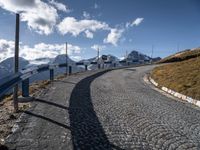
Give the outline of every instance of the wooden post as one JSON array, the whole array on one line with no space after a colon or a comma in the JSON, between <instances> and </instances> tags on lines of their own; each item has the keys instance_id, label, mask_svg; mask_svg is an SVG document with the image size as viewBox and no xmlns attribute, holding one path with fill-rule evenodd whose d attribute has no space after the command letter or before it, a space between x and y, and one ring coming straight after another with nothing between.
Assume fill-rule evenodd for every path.
<instances>
[{"instance_id":1,"label":"wooden post","mask_svg":"<svg viewBox=\"0 0 200 150\"><path fill-rule=\"evenodd\" d=\"M20 22L20 18L19 14L16 14L16 25L15 40L15 49L14 64L15 67L14 68L14 73L18 73L19 71L19 34ZM17 112L18 112L18 85L17 83L14 87L13 91L14 111Z\"/></svg>"}]
</instances>

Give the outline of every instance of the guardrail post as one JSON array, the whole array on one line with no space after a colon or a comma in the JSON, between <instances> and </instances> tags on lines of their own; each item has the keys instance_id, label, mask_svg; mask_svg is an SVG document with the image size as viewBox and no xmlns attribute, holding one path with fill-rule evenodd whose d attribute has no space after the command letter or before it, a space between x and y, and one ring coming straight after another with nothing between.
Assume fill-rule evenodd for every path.
<instances>
[{"instance_id":1,"label":"guardrail post","mask_svg":"<svg viewBox=\"0 0 200 150\"><path fill-rule=\"evenodd\" d=\"M85 66L85 71L89 70L88 69L88 66L86 64Z\"/></svg>"},{"instance_id":2,"label":"guardrail post","mask_svg":"<svg viewBox=\"0 0 200 150\"><path fill-rule=\"evenodd\" d=\"M69 75L71 75L72 71L72 66L69 66Z\"/></svg>"},{"instance_id":3,"label":"guardrail post","mask_svg":"<svg viewBox=\"0 0 200 150\"><path fill-rule=\"evenodd\" d=\"M101 67L99 63L98 65L98 69L102 68Z\"/></svg>"},{"instance_id":4,"label":"guardrail post","mask_svg":"<svg viewBox=\"0 0 200 150\"><path fill-rule=\"evenodd\" d=\"M22 96L25 97L29 97L29 78L22 81Z\"/></svg>"},{"instance_id":5,"label":"guardrail post","mask_svg":"<svg viewBox=\"0 0 200 150\"><path fill-rule=\"evenodd\" d=\"M50 69L50 81L53 81L54 79L54 70L52 69Z\"/></svg>"}]
</instances>

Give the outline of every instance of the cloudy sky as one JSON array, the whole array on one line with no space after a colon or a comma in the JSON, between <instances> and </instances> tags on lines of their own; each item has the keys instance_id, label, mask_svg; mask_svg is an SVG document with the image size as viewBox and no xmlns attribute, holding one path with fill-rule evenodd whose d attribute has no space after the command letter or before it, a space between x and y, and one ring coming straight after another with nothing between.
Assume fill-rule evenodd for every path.
<instances>
[{"instance_id":1,"label":"cloudy sky","mask_svg":"<svg viewBox=\"0 0 200 150\"><path fill-rule=\"evenodd\" d=\"M125 55L126 51L137 50L150 56L152 45L154 45L154 57L159 56L163 57L176 52L180 49L194 48L200 46L200 0L0 0L0 61L13 56L15 31L15 13L20 13L21 24L20 31L20 56L26 59L31 60L44 57L48 57L52 58L57 55L65 53L65 42L69 42L69 54L72 59L77 60L96 56L96 50L99 46L102 54L112 54L122 58Z\"/></svg>"}]
</instances>

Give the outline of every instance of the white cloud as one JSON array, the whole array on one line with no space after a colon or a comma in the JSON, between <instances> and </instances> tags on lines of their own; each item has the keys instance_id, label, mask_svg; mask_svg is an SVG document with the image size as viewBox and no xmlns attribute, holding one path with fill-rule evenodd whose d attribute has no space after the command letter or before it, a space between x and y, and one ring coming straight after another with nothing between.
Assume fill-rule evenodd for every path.
<instances>
[{"instance_id":1,"label":"white cloud","mask_svg":"<svg viewBox=\"0 0 200 150\"><path fill-rule=\"evenodd\" d=\"M144 18L138 18L132 22L131 26L138 26L143 22Z\"/></svg>"},{"instance_id":2,"label":"white cloud","mask_svg":"<svg viewBox=\"0 0 200 150\"><path fill-rule=\"evenodd\" d=\"M14 41L9 41L2 39L0 39L0 62L6 59L7 58L12 57L10 56L14 56Z\"/></svg>"},{"instance_id":3,"label":"white cloud","mask_svg":"<svg viewBox=\"0 0 200 150\"><path fill-rule=\"evenodd\" d=\"M99 6L96 2L94 5L94 9L98 9L99 7Z\"/></svg>"},{"instance_id":4,"label":"white cloud","mask_svg":"<svg viewBox=\"0 0 200 150\"><path fill-rule=\"evenodd\" d=\"M93 33L88 30L86 30L85 33L87 38L88 38L92 39L94 35L93 34Z\"/></svg>"},{"instance_id":5,"label":"white cloud","mask_svg":"<svg viewBox=\"0 0 200 150\"><path fill-rule=\"evenodd\" d=\"M65 12L71 12L71 10L67 8L67 6L61 3L57 2L53 0L51 0L50 3L51 4L55 6L58 10Z\"/></svg>"},{"instance_id":6,"label":"white cloud","mask_svg":"<svg viewBox=\"0 0 200 150\"><path fill-rule=\"evenodd\" d=\"M131 23L129 22L126 23L126 28L129 28L131 25Z\"/></svg>"},{"instance_id":7,"label":"white cloud","mask_svg":"<svg viewBox=\"0 0 200 150\"><path fill-rule=\"evenodd\" d=\"M30 61L36 59L47 57L50 58L54 58L58 55L65 54L65 44L49 44L41 43L37 44L32 47L31 47L27 45L23 45L21 42L19 50L19 56L24 58ZM14 55L14 41L9 41L2 39L0 39L0 62L6 59L6 58L13 57ZM81 49L79 46L71 45L73 44L68 44L68 55L73 58L78 58L79 55L80 57Z\"/></svg>"},{"instance_id":8,"label":"white cloud","mask_svg":"<svg viewBox=\"0 0 200 150\"><path fill-rule=\"evenodd\" d=\"M100 45L96 44L92 46L91 47L91 48L97 51L99 48L100 52L101 50L105 50L106 46L104 45Z\"/></svg>"},{"instance_id":9,"label":"white cloud","mask_svg":"<svg viewBox=\"0 0 200 150\"><path fill-rule=\"evenodd\" d=\"M126 28L133 27L134 26L138 26L143 22L144 18L136 18L135 20L131 22L127 22L126 24Z\"/></svg>"},{"instance_id":10,"label":"white cloud","mask_svg":"<svg viewBox=\"0 0 200 150\"><path fill-rule=\"evenodd\" d=\"M113 46L117 46L117 44L121 37L124 31L123 29L118 29L115 28L111 29L109 34L108 34L107 38L104 39L104 43L109 43L115 45Z\"/></svg>"},{"instance_id":11,"label":"white cloud","mask_svg":"<svg viewBox=\"0 0 200 150\"><path fill-rule=\"evenodd\" d=\"M56 8L51 5L40 0L16 0L18 1L12 0L0 0L0 7L8 11L21 14L21 20L25 22L27 22L27 24L29 28L34 30L40 34L44 34L47 35L53 32L53 29L56 24L58 18L58 14Z\"/></svg>"},{"instance_id":12,"label":"white cloud","mask_svg":"<svg viewBox=\"0 0 200 150\"><path fill-rule=\"evenodd\" d=\"M65 48L65 44L50 44L41 43L34 45L34 47L24 46L23 46L20 53L21 57L22 55L25 59L30 60L32 60L44 57L44 56L50 58L54 58L58 55L64 54L66 53ZM73 57L79 54L80 54L81 48L77 46L74 46L70 44L68 44L68 55Z\"/></svg>"},{"instance_id":13,"label":"white cloud","mask_svg":"<svg viewBox=\"0 0 200 150\"><path fill-rule=\"evenodd\" d=\"M89 36L85 36L91 38L92 33L98 30L109 30L109 26L105 22L101 22L96 20L90 20L86 19L82 20L78 20L73 17L67 17L63 19L61 23L59 23L57 27L60 33L64 35L68 33L69 33L76 37L77 36L81 33L89 33Z\"/></svg>"},{"instance_id":14,"label":"white cloud","mask_svg":"<svg viewBox=\"0 0 200 150\"><path fill-rule=\"evenodd\" d=\"M91 17L89 13L85 11L83 11L83 17L86 19L90 19Z\"/></svg>"}]
</instances>

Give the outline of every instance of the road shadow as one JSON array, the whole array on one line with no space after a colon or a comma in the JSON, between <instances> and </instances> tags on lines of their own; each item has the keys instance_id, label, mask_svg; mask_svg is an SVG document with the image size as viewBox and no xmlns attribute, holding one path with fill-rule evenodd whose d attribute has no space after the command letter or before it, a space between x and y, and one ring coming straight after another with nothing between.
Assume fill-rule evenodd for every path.
<instances>
[{"instance_id":1,"label":"road shadow","mask_svg":"<svg viewBox=\"0 0 200 150\"><path fill-rule=\"evenodd\" d=\"M95 74L86 78L85 78L78 83L77 83L72 92L70 99L69 112L70 122L71 136L72 134L73 149L76 150L84 150L97 149L102 150L106 149L107 150L116 149L120 150L122 149L110 143L101 124L101 123L98 118L94 109L90 93L90 86L92 82L93 81L100 76L109 71L107 70Z\"/></svg>"},{"instance_id":2,"label":"road shadow","mask_svg":"<svg viewBox=\"0 0 200 150\"><path fill-rule=\"evenodd\" d=\"M54 124L67 129L70 130L71 130L69 126L66 125L56 121L47 117L37 114L34 113L30 111L24 111L20 110L19 112L24 113L31 116L39 118Z\"/></svg>"},{"instance_id":3,"label":"road shadow","mask_svg":"<svg viewBox=\"0 0 200 150\"><path fill-rule=\"evenodd\" d=\"M50 105L63 109L68 110L68 107L67 107L63 105L52 102L45 100L36 98L36 99L33 100L33 101L42 103Z\"/></svg>"}]
</instances>

